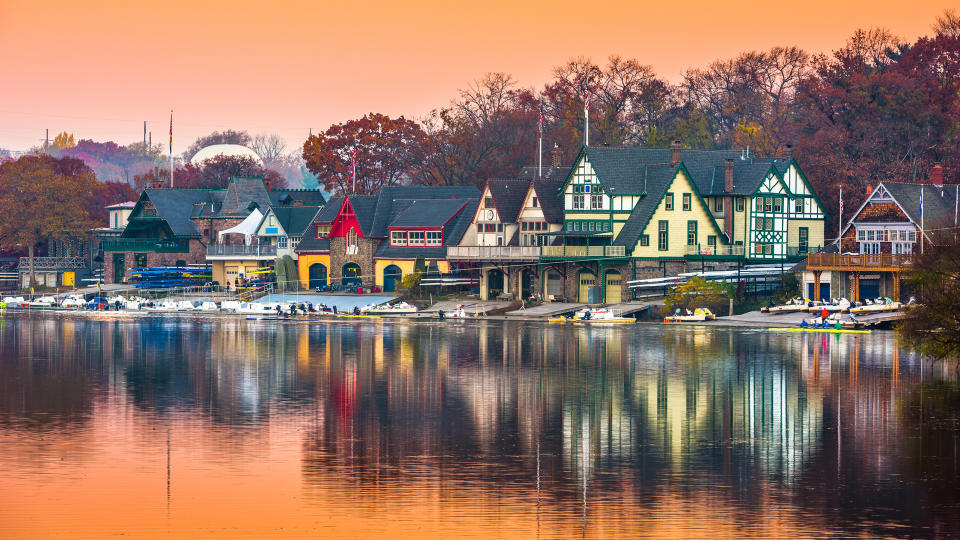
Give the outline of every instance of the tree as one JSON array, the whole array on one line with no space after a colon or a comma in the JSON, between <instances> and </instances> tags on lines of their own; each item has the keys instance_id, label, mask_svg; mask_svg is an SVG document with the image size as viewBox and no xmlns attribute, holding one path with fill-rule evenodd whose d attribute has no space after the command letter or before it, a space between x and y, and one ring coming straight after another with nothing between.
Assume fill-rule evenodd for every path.
<instances>
[{"instance_id":1,"label":"tree","mask_svg":"<svg viewBox=\"0 0 960 540\"><path fill-rule=\"evenodd\" d=\"M56 158L46 155L34 156L24 156L16 160L0 163L0 212L4 217L0 222L0 240L3 244L27 248L30 261L30 286L34 287L34 252L36 244L43 239L51 238L62 239L74 234L80 234L97 225L90 217L88 210L92 193L100 187L91 169L75 158Z\"/></svg>"},{"instance_id":2,"label":"tree","mask_svg":"<svg viewBox=\"0 0 960 540\"><path fill-rule=\"evenodd\" d=\"M246 156L236 156L218 155L204 161L198 165L189 162L182 167L175 169L174 176L175 188L196 188L213 189L226 188L232 177L261 177L266 181L270 182L272 188L282 188L287 186L286 179L276 171L264 168L253 158ZM157 167L152 170L135 176L134 183L137 189L141 190L154 184L169 186L169 169Z\"/></svg>"},{"instance_id":3,"label":"tree","mask_svg":"<svg viewBox=\"0 0 960 540\"><path fill-rule=\"evenodd\" d=\"M286 158L286 144L280 136L275 134L258 134L253 139L250 148L264 161L265 165L269 166L274 162L282 160Z\"/></svg>"},{"instance_id":4,"label":"tree","mask_svg":"<svg viewBox=\"0 0 960 540\"><path fill-rule=\"evenodd\" d=\"M55 136L52 145L52 149L57 151L72 147L76 145L75 139L73 134L65 132L61 132Z\"/></svg>"},{"instance_id":5,"label":"tree","mask_svg":"<svg viewBox=\"0 0 960 540\"><path fill-rule=\"evenodd\" d=\"M684 310L688 309L692 311L697 308L707 308L716 314L721 312L728 305L729 299L727 288L722 282L708 281L699 276L694 276L685 283L674 288L665 299L662 311L665 315L671 315L678 309Z\"/></svg>"},{"instance_id":6,"label":"tree","mask_svg":"<svg viewBox=\"0 0 960 540\"><path fill-rule=\"evenodd\" d=\"M916 294L917 304L908 308L906 317L901 323L898 330L905 341L923 354L931 356L936 359L960 358L960 243L955 241L950 245L926 250L925 254L918 256L906 283L912 287Z\"/></svg>"},{"instance_id":7,"label":"tree","mask_svg":"<svg viewBox=\"0 0 960 540\"><path fill-rule=\"evenodd\" d=\"M317 175L326 190L341 193L372 193L384 186L409 183L423 160L423 150L426 140L426 134L419 124L403 117L393 119L380 113L369 113L362 118L331 126L325 132L309 137L304 144L302 156L309 171ZM356 185L354 190L350 168L352 161L351 154L356 151Z\"/></svg>"},{"instance_id":8,"label":"tree","mask_svg":"<svg viewBox=\"0 0 960 540\"><path fill-rule=\"evenodd\" d=\"M245 131L237 131L228 129L222 132L215 131L208 135L200 137L185 150L182 155L185 162L189 162L192 157L200 150L205 147L217 144L235 144L245 146L249 146L251 139L249 134Z\"/></svg>"},{"instance_id":9,"label":"tree","mask_svg":"<svg viewBox=\"0 0 960 540\"><path fill-rule=\"evenodd\" d=\"M937 35L956 38L960 36L960 14L957 10L947 9L942 15L938 17L933 27L933 28Z\"/></svg>"}]
</instances>

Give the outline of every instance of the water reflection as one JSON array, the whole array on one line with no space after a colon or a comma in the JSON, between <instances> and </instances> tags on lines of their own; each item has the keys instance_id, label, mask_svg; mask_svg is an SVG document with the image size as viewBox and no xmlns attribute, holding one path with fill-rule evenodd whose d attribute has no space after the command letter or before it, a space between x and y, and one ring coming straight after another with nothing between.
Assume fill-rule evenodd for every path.
<instances>
[{"instance_id":1,"label":"water reflection","mask_svg":"<svg viewBox=\"0 0 960 540\"><path fill-rule=\"evenodd\" d=\"M164 319L113 321L9 316L0 325L0 480L13 488L0 495L0 504L18 511L0 512L0 536L36 536L37 529L62 534L153 530L175 536L202 523L209 534L262 536L309 530L319 527L371 537L400 534L478 536L744 535L848 533L908 535L950 534L960 530L957 456L960 395L951 367L932 367L898 348L894 335L786 335L763 331L645 326L634 328L565 327L511 322L452 323L272 324L234 320ZM130 497L167 502L132 511L138 520L124 527L120 516L58 514L42 501L52 493L82 508L91 491L118 505Z\"/></svg>"}]
</instances>

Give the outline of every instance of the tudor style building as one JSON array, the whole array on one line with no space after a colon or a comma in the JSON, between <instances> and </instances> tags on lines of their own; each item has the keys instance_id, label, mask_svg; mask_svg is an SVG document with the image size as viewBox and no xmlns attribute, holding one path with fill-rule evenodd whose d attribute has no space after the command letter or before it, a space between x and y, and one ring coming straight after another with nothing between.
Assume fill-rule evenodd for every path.
<instances>
[{"instance_id":1,"label":"tudor style building","mask_svg":"<svg viewBox=\"0 0 960 540\"><path fill-rule=\"evenodd\" d=\"M458 243L476 210L480 194L476 188L467 186L390 186L382 188L376 195L353 195L332 198L307 229L297 248L299 273L302 286L308 287L361 285L365 288L377 287L389 291L397 289L404 274L412 273L419 258L429 270L444 274L450 270L446 255L447 247Z\"/></svg>"},{"instance_id":2,"label":"tudor style building","mask_svg":"<svg viewBox=\"0 0 960 540\"><path fill-rule=\"evenodd\" d=\"M902 298L901 283L904 272L908 270L916 253L952 242L958 221L957 207L960 196L960 185L943 185L941 165L937 165L931 170L927 184L882 182L878 185L844 225L837 241L822 253L812 254L794 270L802 275L803 294L810 299L841 297L856 300L883 296L898 300Z\"/></svg>"},{"instance_id":3,"label":"tudor style building","mask_svg":"<svg viewBox=\"0 0 960 540\"><path fill-rule=\"evenodd\" d=\"M615 298L623 281L711 269L722 269L746 262L780 262L795 259L822 248L825 215L820 202L796 161L791 158L756 158L740 151L683 150L677 142L670 149L583 147L561 189L565 222L559 245L544 246L541 254L542 262L552 262L553 269L563 275L565 297L582 301L601 299L611 301L606 289L613 289ZM594 287L600 291L591 298L590 291Z\"/></svg>"}]
</instances>

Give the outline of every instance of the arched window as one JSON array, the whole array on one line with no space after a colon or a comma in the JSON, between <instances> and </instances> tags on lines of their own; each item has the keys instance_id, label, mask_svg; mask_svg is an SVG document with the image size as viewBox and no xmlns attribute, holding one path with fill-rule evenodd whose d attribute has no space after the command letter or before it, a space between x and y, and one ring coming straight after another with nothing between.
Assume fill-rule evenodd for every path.
<instances>
[{"instance_id":1,"label":"arched window","mask_svg":"<svg viewBox=\"0 0 960 540\"><path fill-rule=\"evenodd\" d=\"M358 251L357 244L358 240L358 236L356 231L352 226L348 232L346 236L346 254L356 254Z\"/></svg>"}]
</instances>

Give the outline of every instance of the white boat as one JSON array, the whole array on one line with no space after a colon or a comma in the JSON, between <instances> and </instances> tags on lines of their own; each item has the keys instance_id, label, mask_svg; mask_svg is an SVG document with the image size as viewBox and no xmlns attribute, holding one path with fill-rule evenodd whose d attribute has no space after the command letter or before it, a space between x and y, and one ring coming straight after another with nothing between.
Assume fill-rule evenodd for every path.
<instances>
[{"instance_id":1,"label":"white boat","mask_svg":"<svg viewBox=\"0 0 960 540\"><path fill-rule=\"evenodd\" d=\"M33 300L26 304L30 307L53 307L57 305L56 297L48 296L44 296Z\"/></svg>"},{"instance_id":2,"label":"white boat","mask_svg":"<svg viewBox=\"0 0 960 540\"><path fill-rule=\"evenodd\" d=\"M692 313L688 308L682 312L678 308L673 315L664 318L664 322L699 322L709 320L713 320L717 317L707 308L696 308Z\"/></svg>"},{"instance_id":3,"label":"white boat","mask_svg":"<svg viewBox=\"0 0 960 540\"><path fill-rule=\"evenodd\" d=\"M139 311L141 308L142 302L132 299L128 299L124 304L124 309L128 311Z\"/></svg>"},{"instance_id":4,"label":"white boat","mask_svg":"<svg viewBox=\"0 0 960 540\"><path fill-rule=\"evenodd\" d=\"M3 297L2 302L5 307L22 307L26 303L25 299L21 296L14 297L13 296Z\"/></svg>"},{"instance_id":5,"label":"white boat","mask_svg":"<svg viewBox=\"0 0 960 540\"><path fill-rule=\"evenodd\" d=\"M879 313L897 311L903 308L903 304L899 302L894 301L889 298L882 297L874 300L867 299L862 303L850 308L850 313L860 314Z\"/></svg>"},{"instance_id":6,"label":"white boat","mask_svg":"<svg viewBox=\"0 0 960 540\"><path fill-rule=\"evenodd\" d=\"M374 314L405 313L413 313L417 312L417 307L402 301L394 304L383 304L361 308L362 312Z\"/></svg>"},{"instance_id":7,"label":"white boat","mask_svg":"<svg viewBox=\"0 0 960 540\"><path fill-rule=\"evenodd\" d=\"M811 302L809 306L806 310L811 313L820 313L826 309L828 313L837 312L844 312L849 310L851 305L850 301L845 298L835 298L828 301Z\"/></svg>"},{"instance_id":8,"label":"white boat","mask_svg":"<svg viewBox=\"0 0 960 540\"><path fill-rule=\"evenodd\" d=\"M85 306L86 302L85 298L81 295L71 294L62 299L59 303L60 307L65 308L81 308Z\"/></svg>"},{"instance_id":9,"label":"white boat","mask_svg":"<svg viewBox=\"0 0 960 540\"><path fill-rule=\"evenodd\" d=\"M194 307L194 311L201 311L208 312L219 311L219 307L217 306L215 302L209 301L204 301Z\"/></svg>"},{"instance_id":10,"label":"white boat","mask_svg":"<svg viewBox=\"0 0 960 540\"><path fill-rule=\"evenodd\" d=\"M773 314L782 313L788 313L806 311L809 303L808 299L798 297L788 301L784 304L767 306L760 309L760 311Z\"/></svg>"},{"instance_id":11,"label":"white boat","mask_svg":"<svg viewBox=\"0 0 960 540\"><path fill-rule=\"evenodd\" d=\"M178 304L176 301L168 300L163 300L151 306L144 308L148 311L155 312L170 312L178 310Z\"/></svg>"},{"instance_id":12,"label":"white boat","mask_svg":"<svg viewBox=\"0 0 960 540\"><path fill-rule=\"evenodd\" d=\"M220 306L220 310L226 312L231 312L235 313L240 312L241 308L241 303L238 301L223 301Z\"/></svg>"}]
</instances>

